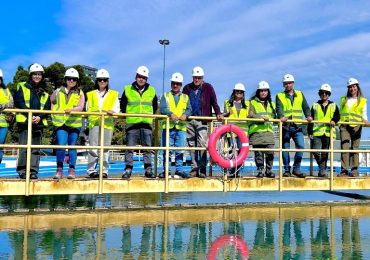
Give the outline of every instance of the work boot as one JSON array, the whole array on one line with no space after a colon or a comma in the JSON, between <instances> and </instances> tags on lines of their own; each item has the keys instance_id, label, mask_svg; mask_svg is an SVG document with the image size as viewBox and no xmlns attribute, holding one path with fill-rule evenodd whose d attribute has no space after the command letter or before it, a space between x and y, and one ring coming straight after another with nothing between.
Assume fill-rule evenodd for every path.
<instances>
[{"instance_id":1,"label":"work boot","mask_svg":"<svg viewBox=\"0 0 370 260\"><path fill-rule=\"evenodd\" d=\"M299 178L305 178L305 176L298 170L294 170L292 173L293 175Z\"/></svg>"},{"instance_id":2,"label":"work boot","mask_svg":"<svg viewBox=\"0 0 370 260\"><path fill-rule=\"evenodd\" d=\"M58 167L56 173L53 178L54 179L62 179L63 177L63 168Z\"/></svg>"},{"instance_id":3,"label":"work boot","mask_svg":"<svg viewBox=\"0 0 370 260\"><path fill-rule=\"evenodd\" d=\"M336 176L338 177L349 177L348 172L348 170L343 170L340 172L341 173Z\"/></svg>"},{"instance_id":4,"label":"work boot","mask_svg":"<svg viewBox=\"0 0 370 260\"><path fill-rule=\"evenodd\" d=\"M130 168L126 168L125 171L122 176L122 179L129 179L131 177L132 173L132 169Z\"/></svg>"},{"instance_id":5,"label":"work boot","mask_svg":"<svg viewBox=\"0 0 370 260\"><path fill-rule=\"evenodd\" d=\"M266 177L271 178L275 178L275 174L271 171L268 171L265 173Z\"/></svg>"},{"instance_id":6,"label":"work boot","mask_svg":"<svg viewBox=\"0 0 370 260\"><path fill-rule=\"evenodd\" d=\"M351 172L351 177L358 177L359 175L359 173L357 169L352 169Z\"/></svg>"},{"instance_id":7,"label":"work boot","mask_svg":"<svg viewBox=\"0 0 370 260\"><path fill-rule=\"evenodd\" d=\"M75 179L76 175L75 177L75 169L74 168L70 168L69 167L68 172L67 178L70 179Z\"/></svg>"},{"instance_id":8,"label":"work boot","mask_svg":"<svg viewBox=\"0 0 370 260\"><path fill-rule=\"evenodd\" d=\"M150 178L155 178L155 176L153 172L152 173L152 168L151 167L147 167L145 170L145 177Z\"/></svg>"},{"instance_id":9,"label":"work boot","mask_svg":"<svg viewBox=\"0 0 370 260\"><path fill-rule=\"evenodd\" d=\"M321 178L327 177L326 172L325 174L325 170L320 170L318 174L318 177L323 177Z\"/></svg>"},{"instance_id":10,"label":"work boot","mask_svg":"<svg viewBox=\"0 0 370 260\"><path fill-rule=\"evenodd\" d=\"M38 179L37 173L34 173L34 172L30 174L30 179Z\"/></svg>"},{"instance_id":11,"label":"work boot","mask_svg":"<svg viewBox=\"0 0 370 260\"><path fill-rule=\"evenodd\" d=\"M291 175L290 170L285 170L284 174L283 172L283 177L291 177Z\"/></svg>"},{"instance_id":12,"label":"work boot","mask_svg":"<svg viewBox=\"0 0 370 260\"><path fill-rule=\"evenodd\" d=\"M198 168L193 168L189 173L189 175L187 175L191 178L199 176L198 175Z\"/></svg>"},{"instance_id":13,"label":"work boot","mask_svg":"<svg viewBox=\"0 0 370 260\"><path fill-rule=\"evenodd\" d=\"M257 171L258 169L258 173L256 177L259 178L263 178L264 177L263 168L258 168Z\"/></svg>"}]
</instances>

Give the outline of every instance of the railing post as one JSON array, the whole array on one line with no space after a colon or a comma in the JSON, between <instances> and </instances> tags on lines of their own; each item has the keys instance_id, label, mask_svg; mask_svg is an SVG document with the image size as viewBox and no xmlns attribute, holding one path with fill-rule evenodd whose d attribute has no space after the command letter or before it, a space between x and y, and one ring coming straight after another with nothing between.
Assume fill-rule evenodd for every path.
<instances>
[{"instance_id":1,"label":"railing post","mask_svg":"<svg viewBox=\"0 0 370 260\"><path fill-rule=\"evenodd\" d=\"M169 171L170 165L169 158L169 139L170 133L169 135L170 125L170 117L167 117L166 120L166 133L165 154L165 158L163 158L165 161L164 166L165 164L165 193L168 193L169 191Z\"/></svg>"},{"instance_id":2,"label":"railing post","mask_svg":"<svg viewBox=\"0 0 370 260\"><path fill-rule=\"evenodd\" d=\"M282 126L283 124L280 120L279 125L279 191L281 191L283 190L282 185L282 179L283 175L282 170L282 156L283 158L282 149L283 149L282 136L283 127Z\"/></svg>"},{"instance_id":3,"label":"railing post","mask_svg":"<svg viewBox=\"0 0 370 260\"><path fill-rule=\"evenodd\" d=\"M335 128L331 126L330 127L330 160L330 190L333 190L333 186L334 174L333 170L334 158L334 148L333 131L335 131Z\"/></svg>"},{"instance_id":4,"label":"railing post","mask_svg":"<svg viewBox=\"0 0 370 260\"><path fill-rule=\"evenodd\" d=\"M213 119L209 125L208 134L208 136L212 133L214 129L213 121ZM213 173L212 163L212 159L210 157L209 162L210 166L209 171L209 176L212 177ZM205 151L206 153L207 156L207 150Z\"/></svg>"},{"instance_id":5,"label":"railing post","mask_svg":"<svg viewBox=\"0 0 370 260\"><path fill-rule=\"evenodd\" d=\"M26 180L25 185L26 183L25 191L25 195L28 196L29 196L30 184L30 177L31 159L31 155L32 151L31 147L32 143L32 112L30 111L28 111L28 116L27 135L27 145L26 166Z\"/></svg>"},{"instance_id":6,"label":"railing post","mask_svg":"<svg viewBox=\"0 0 370 260\"><path fill-rule=\"evenodd\" d=\"M154 120L154 145L155 147L159 147L160 146L161 134L161 129L162 131L161 125L161 121L156 118ZM154 153L154 172L155 176L158 176L158 156L159 150L155 150ZM163 160L165 159L162 156Z\"/></svg>"},{"instance_id":7,"label":"railing post","mask_svg":"<svg viewBox=\"0 0 370 260\"><path fill-rule=\"evenodd\" d=\"M103 192L103 173L104 155L104 149L105 143L104 145L105 127L104 129L105 123L105 116L104 113L101 117L100 128L100 142L99 147L100 145L99 152L100 156L99 157L99 179L98 190L98 194L102 194Z\"/></svg>"}]
</instances>

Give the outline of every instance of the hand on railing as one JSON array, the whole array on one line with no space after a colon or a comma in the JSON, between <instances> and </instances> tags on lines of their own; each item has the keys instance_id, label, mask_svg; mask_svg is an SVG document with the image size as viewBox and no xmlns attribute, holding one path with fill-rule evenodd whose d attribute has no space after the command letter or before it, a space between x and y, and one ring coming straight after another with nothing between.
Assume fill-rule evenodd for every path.
<instances>
[{"instance_id":1,"label":"hand on railing","mask_svg":"<svg viewBox=\"0 0 370 260\"><path fill-rule=\"evenodd\" d=\"M313 120L312 116L308 116L307 118L306 116L306 120L309 122L311 122Z\"/></svg>"},{"instance_id":2,"label":"hand on railing","mask_svg":"<svg viewBox=\"0 0 370 260\"><path fill-rule=\"evenodd\" d=\"M222 114L218 114L217 117L218 120L221 121L225 118L224 117Z\"/></svg>"},{"instance_id":3,"label":"hand on railing","mask_svg":"<svg viewBox=\"0 0 370 260\"><path fill-rule=\"evenodd\" d=\"M32 116L32 124L38 124L40 122L41 118L38 116Z\"/></svg>"}]
</instances>

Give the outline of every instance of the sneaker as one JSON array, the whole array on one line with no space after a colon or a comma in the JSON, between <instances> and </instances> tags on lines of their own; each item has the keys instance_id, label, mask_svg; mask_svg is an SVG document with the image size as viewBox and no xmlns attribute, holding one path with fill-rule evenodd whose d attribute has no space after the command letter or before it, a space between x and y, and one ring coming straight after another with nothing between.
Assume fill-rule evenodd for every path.
<instances>
[{"instance_id":1,"label":"sneaker","mask_svg":"<svg viewBox=\"0 0 370 260\"><path fill-rule=\"evenodd\" d=\"M91 172L89 173L88 174L88 178L92 178L92 179L100 177L99 176L97 172Z\"/></svg>"},{"instance_id":2,"label":"sneaker","mask_svg":"<svg viewBox=\"0 0 370 260\"><path fill-rule=\"evenodd\" d=\"M324 172L326 171L319 171L318 176L319 177L323 177L321 178L327 177L326 173Z\"/></svg>"},{"instance_id":3,"label":"sneaker","mask_svg":"<svg viewBox=\"0 0 370 260\"><path fill-rule=\"evenodd\" d=\"M185 179L190 177L184 172L182 171L176 171L174 176L179 176L181 178L185 178Z\"/></svg>"},{"instance_id":4,"label":"sneaker","mask_svg":"<svg viewBox=\"0 0 370 260\"><path fill-rule=\"evenodd\" d=\"M37 173L31 173L30 175L30 179L38 179Z\"/></svg>"},{"instance_id":5,"label":"sneaker","mask_svg":"<svg viewBox=\"0 0 370 260\"><path fill-rule=\"evenodd\" d=\"M305 178L305 176L298 170L294 170L292 173L293 175L299 178Z\"/></svg>"},{"instance_id":6,"label":"sneaker","mask_svg":"<svg viewBox=\"0 0 370 260\"><path fill-rule=\"evenodd\" d=\"M275 178L275 174L271 171L267 172L266 172L265 176L266 174L266 177L271 178Z\"/></svg>"},{"instance_id":7,"label":"sneaker","mask_svg":"<svg viewBox=\"0 0 370 260\"><path fill-rule=\"evenodd\" d=\"M287 170L283 173L283 177L291 177L291 174L289 170Z\"/></svg>"},{"instance_id":8,"label":"sneaker","mask_svg":"<svg viewBox=\"0 0 370 260\"><path fill-rule=\"evenodd\" d=\"M352 169L351 172L351 177L358 177L359 175L359 173L357 169Z\"/></svg>"},{"instance_id":9,"label":"sneaker","mask_svg":"<svg viewBox=\"0 0 370 260\"><path fill-rule=\"evenodd\" d=\"M197 177L198 175L198 168L193 168L189 173L189 177L192 178L193 177Z\"/></svg>"},{"instance_id":10,"label":"sneaker","mask_svg":"<svg viewBox=\"0 0 370 260\"><path fill-rule=\"evenodd\" d=\"M341 173L336 176L338 177L349 177L348 172L348 170L343 170L340 172Z\"/></svg>"},{"instance_id":11,"label":"sneaker","mask_svg":"<svg viewBox=\"0 0 370 260\"><path fill-rule=\"evenodd\" d=\"M107 172L103 172L103 178L106 179L108 178L108 173Z\"/></svg>"},{"instance_id":12,"label":"sneaker","mask_svg":"<svg viewBox=\"0 0 370 260\"><path fill-rule=\"evenodd\" d=\"M159 174L158 177L162 179L165 178L165 172L163 172Z\"/></svg>"},{"instance_id":13,"label":"sneaker","mask_svg":"<svg viewBox=\"0 0 370 260\"><path fill-rule=\"evenodd\" d=\"M259 178L263 178L264 176L264 174L262 170L258 170L258 173L256 177Z\"/></svg>"},{"instance_id":14,"label":"sneaker","mask_svg":"<svg viewBox=\"0 0 370 260\"><path fill-rule=\"evenodd\" d=\"M151 167L147 167L145 170L145 177L150 178L156 178L153 172L152 173L152 168Z\"/></svg>"},{"instance_id":15,"label":"sneaker","mask_svg":"<svg viewBox=\"0 0 370 260\"><path fill-rule=\"evenodd\" d=\"M67 178L70 179L75 179L76 175L75 173L75 169L74 168L70 168L69 167L68 172Z\"/></svg>"},{"instance_id":16,"label":"sneaker","mask_svg":"<svg viewBox=\"0 0 370 260\"><path fill-rule=\"evenodd\" d=\"M132 173L132 169L130 168L126 168L125 171L122 176L122 179L129 179L130 178Z\"/></svg>"},{"instance_id":17,"label":"sneaker","mask_svg":"<svg viewBox=\"0 0 370 260\"><path fill-rule=\"evenodd\" d=\"M59 168L61 167L57 168L56 174L54 175L53 179L62 179L63 177L63 168Z\"/></svg>"},{"instance_id":18,"label":"sneaker","mask_svg":"<svg viewBox=\"0 0 370 260\"><path fill-rule=\"evenodd\" d=\"M19 178L22 179L26 179L26 173L22 172L24 173L19 173Z\"/></svg>"}]
</instances>

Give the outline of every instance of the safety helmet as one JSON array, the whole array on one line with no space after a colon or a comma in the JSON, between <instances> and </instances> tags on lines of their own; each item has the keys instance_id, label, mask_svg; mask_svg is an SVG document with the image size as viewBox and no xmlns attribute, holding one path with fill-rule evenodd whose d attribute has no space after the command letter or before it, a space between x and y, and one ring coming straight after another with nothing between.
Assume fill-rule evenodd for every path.
<instances>
[{"instance_id":1,"label":"safety helmet","mask_svg":"<svg viewBox=\"0 0 370 260\"><path fill-rule=\"evenodd\" d=\"M181 73L177 72L173 74L172 73L171 82L176 82L183 83L183 75Z\"/></svg>"},{"instance_id":2,"label":"safety helmet","mask_svg":"<svg viewBox=\"0 0 370 260\"><path fill-rule=\"evenodd\" d=\"M193 68L192 72L192 76L202 76L200 77L204 76L204 71L201 67L197 66Z\"/></svg>"},{"instance_id":3,"label":"safety helmet","mask_svg":"<svg viewBox=\"0 0 370 260\"><path fill-rule=\"evenodd\" d=\"M33 73L34 72L40 72L44 73L44 69L40 64L36 63L35 63L31 65L29 69L29 74Z\"/></svg>"},{"instance_id":4,"label":"safety helmet","mask_svg":"<svg viewBox=\"0 0 370 260\"><path fill-rule=\"evenodd\" d=\"M354 78L349 78L347 82L347 87L351 85L358 84L359 84L358 80Z\"/></svg>"},{"instance_id":5,"label":"safety helmet","mask_svg":"<svg viewBox=\"0 0 370 260\"><path fill-rule=\"evenodd\" d=\"M77 70L73 68L70 68L66 70L64 77L77 78L79 78L79 74Z\"/></svg>"},{"instance_id":6,"label":"safety helmet","mask_svg":"<svg viewBox=\"0 0 370 260\"><path fill-rule=\"evenodd\" d=\"M285 74L283 77L282 83L283 81L283 83L286 82L294 82L294 78L293 75L289 74Z\"/></svg>"},{"instance_id":7,"label":"safety helmet","mask_svg":"<svg viewBox=\"0 0 370 260\"><path fill-rule=\"evenodd\" d=\"M325 83L326 84L322 84L320 88L320 90L331 92L331 86L329 84Z\"/></svg>"},{"instance_id":8,"label":"safety helmet","mask_svg":"<svg viewBox=\"0 0 370 260\"><path fill-rule=\"evenodd\" d=\"M0 77L2 78L3 77L3 73L1 69L0 70Z\"/></svg>"},{"instance_id":9,"label":"safety helmet","mask_svg":"<svg viewBox=\"0 0 370 260\"><path fill-rule=\"evenodd\" d=\"M110 76L108 71L104 69L99 69L96 74L96 78L107 78L107 80Z\"/></svg>"},{"instance_id":10,"label":"safety helmet","mask_svg":"<svg viewBox=\"0 0 370 260\"><path fill-rule=\"evenodd\" d=\"M245 87L244 84L240 83L236 83L234 87L234 90L238 90L245 91Z\"/></svg>"},{"instance_id":11,"label":"safety helmet","mask_svg":"<svg viewBox=\"0 0 370 260\"><path fill-rule=\"evenodd\" d=\"M260 81L258 84L258 89L257 87L258 90L263 89L269 89L269 85L268 82L264 81Z\"/></svg>"},{"instance_id":12,"label":"safety helmet","mask_svg":"<svg viewBox=\"0 0 370 260\"><path fill-rule=\"evenodd\" d=\"M142 76L144 76L148 78L149 76L149 69L145 66L141 66L137 68L136 73Z\"/></svg>"}]
</instances>

